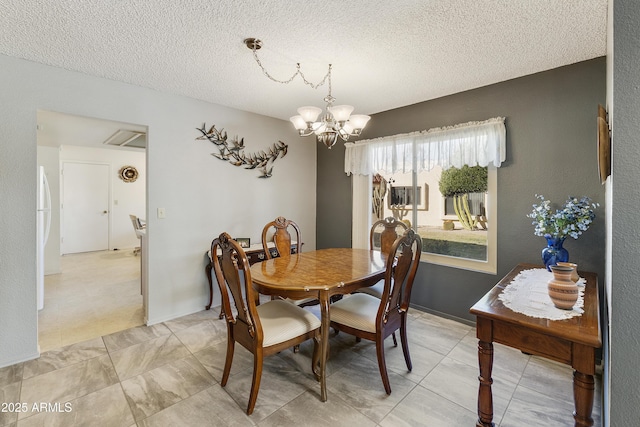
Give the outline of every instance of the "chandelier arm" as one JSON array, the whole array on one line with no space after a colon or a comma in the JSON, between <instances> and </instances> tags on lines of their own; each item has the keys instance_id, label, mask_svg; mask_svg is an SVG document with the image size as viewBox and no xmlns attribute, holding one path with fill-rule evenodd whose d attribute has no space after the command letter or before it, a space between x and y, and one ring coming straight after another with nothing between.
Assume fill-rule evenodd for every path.
<instances>
[{"instance_id":1,"label":"chandelier arm","mask_svg":"<svg viewBox=\"0 0 640 427\"><path fill-rule=\"evenodd\" d=\"M307 129L299 131L299 136L305 137L308 136L310 136L315 133L314 132L312 129Z\"/></svg>"},{"instance_id":2,"label":"chandelier arm","mask_svg":"<svg viewBox=\"0 0 640 427\"><path fill-rule=\"evenodd\" d=\"M338 134L344 141L348 141L350 135L343 129L345 128L340 127L337 132L338 132Z\"/></svg>"}]
</instances>

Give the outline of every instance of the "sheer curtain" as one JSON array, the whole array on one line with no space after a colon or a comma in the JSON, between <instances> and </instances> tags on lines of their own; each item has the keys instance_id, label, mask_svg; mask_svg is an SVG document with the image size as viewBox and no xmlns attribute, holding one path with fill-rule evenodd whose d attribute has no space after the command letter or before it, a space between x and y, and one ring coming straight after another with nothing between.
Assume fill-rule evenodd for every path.
<instances>
[{"instance_id":1,"label":"sheer curtain","mask_svg":"<svg viewBox=\"0 0 640 427\"><path fill-rule=\"evenodd\" d=\"M352 247L357 248L368 248L368 237L371 212L371 176L378 172L391 174L398 173L429 171L436 165L446 169L452 166L461 167L465 164L471 166L487 166L491 164L499 168L506 157L506 132L503 117L498 117L480 122L470 122L448 127L436 128L423 131L396 135L346 144L345 163L345 173L352 176L353 211L352 226ZM495 256L490 253L493 268L495 268Z\"/></svg>"},{"instance_id":2,"label":"sheer curtain","mask_svg":"<svg viewBox=\"0 0 640 427\"><path fill-rule=\"evenodd\" d=\"M453 166L459 168L464 165L475 166L487 166L491 164L499 168L506 157L506 132L503 117L497 117L480 122L470 122L447 127L437 128L405 134L401 134L346 144L345 171L348 175L369 175L376 172L399 173L428 171L437 165L447 169Z\"/></svg>"}]
</instances>

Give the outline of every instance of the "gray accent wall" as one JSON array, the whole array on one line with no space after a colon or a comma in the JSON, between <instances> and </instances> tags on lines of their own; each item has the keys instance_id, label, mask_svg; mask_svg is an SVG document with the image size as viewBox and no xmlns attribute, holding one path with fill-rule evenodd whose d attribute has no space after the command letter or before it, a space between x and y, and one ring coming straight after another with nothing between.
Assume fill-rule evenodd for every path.
<instances>
[{"instance_id":1,"label":"gray accent wall","mask_svg":"<svg viewBox=\"0 0 640 427\"><path fill-rule=\"evenodd\" d=\"M640 152L640 44L640 9L637 2L616 0L613 4L613 59L613 90L608 93L614 97L609 111L612 118L612 148L613 152L612 187L611 281L610 286L611 298L610 329L610 425L616 427L637 426L640 418L640 370L637 357L640 353L640 264L639 260L640 208L640 181L639 176Z\"/></svg>"},{"instance_id":2,"label":"gray accent wall","mask_svg":"<svg viewBox=\"0 0 640 427\"><path fill-rule=\"evenodd\" d=\"M498 174L498 266L496 275L422 263L413 289L412 302L418 308L468 322L476 321L468 309L519 262L541 263L541 251L546 245L545 239L534 235L530 219L525 216L531 211L537 193L557 203L563 203L567 197L587 195L602 205L596 212L597 217L591 228L577 240L567 239L564 246L569 252L571 261L579 264L579 269L597 272L602 290L605 260L604 188L601 184L598 173L596 147L596 121L598 104L606 104L606 60L603 57L405 107L374 114L364 132L363 138L374 138L502 116L506 118L507 140L507 157ZM330 150L318 145L317 194L317 248L351 246L351 178L344 173L344 144L338 144ZM496 226L496 218L490 218L490 226Z\"/></svg>"}]
</instances>

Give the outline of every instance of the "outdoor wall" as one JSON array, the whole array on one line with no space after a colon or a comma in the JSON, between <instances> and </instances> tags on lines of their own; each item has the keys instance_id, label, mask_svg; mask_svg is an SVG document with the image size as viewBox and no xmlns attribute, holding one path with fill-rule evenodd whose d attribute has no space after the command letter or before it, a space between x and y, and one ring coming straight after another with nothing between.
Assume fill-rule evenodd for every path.
<instances>
[{"instance_id":1,"label":"outdoor wall","mask_svg":"<svg viewBox=\"0 0 640 427\"><path fill-rule=\"evenodd\" d=\"M598 104L605 104L605 57L564 67L373 115L362 137L367 139L487 119L498 116L506 117L507 145L507 158L498 172L498 270L496 275L474 272L422 263L413 289L412 303L426 310L470 322L475 320L469 313L469 308L519 262L541 263L540 252L546 245L545 239L534 235L530 219L526 217L536 200L534 195L541 194L557 203L563 203L569 195L592 197L594 201L604 204L604 188L599 181L596 154L596 121ZM321 248L334 246L349 247L351 232L351 178L344 173L344 146L340 144L329 150L318 146L318 191L317 216L317 247ZM604 206L596 210L597 218L590 230L577 240L568 239L565 245L572 261L578 263L580 269L597 272L602 286L604 267Z\"/></svg>"},{"instance_id":2,"label":"outdoor wall","mask_svg":"<svg viewBox=\"0 0 640 427\"><path fill-rule=\"evenodd\" d=\"M439 191L438 180L437 178L441 172L440 166L435 166L430 172L424 172L419 175L417 185L419 189L420 204L418 206L417 214L418 220L416 224L437 227L441 227L445 218L445 208L443 199ZM394 182L387 184L387 192L384 197L384 207L381 218L393 216L399 219L407 219L412 221L412 211L410 206L408 209L390 209L391 187L412 187L412 173L405 174L391 174ZM456 226L460 228L459 222L456 222ZM452 218L458 218L454 214Z\"/></svg>"},{"instance_id":3,"label":"outdoor wall","mask_svg":"<svg viewBox=\"0 0 640 427\"><path fill-rule=\"evenodd\" d=\"M257 242L264 224L280 215L294 219L303 231L305 248L315 250L316 157L314 144L302 143L290 123L201 101L0 55L0 120L2 157L0 163L0 236L0 367L37 357L36 256L36 120L38 109L148 126L147 177L148 289L148 322L152 324L202 310L208 301L208 286L204 272L205 256L213 238L225 231L236 237L248 237ZM247 152L263 150L279 140L289 145L288 155L275 163L272 178L259 180L257 171L234 166L210 156L217 149L209 142L195 139L201 134L195 130L204 123L226 129L230 137L237 135L244 138ZM167 218L158 220L156 213L159 207L165 208ZM219 293L215 292L215 303L219 302Z\"/></svg>"}]
</instances>

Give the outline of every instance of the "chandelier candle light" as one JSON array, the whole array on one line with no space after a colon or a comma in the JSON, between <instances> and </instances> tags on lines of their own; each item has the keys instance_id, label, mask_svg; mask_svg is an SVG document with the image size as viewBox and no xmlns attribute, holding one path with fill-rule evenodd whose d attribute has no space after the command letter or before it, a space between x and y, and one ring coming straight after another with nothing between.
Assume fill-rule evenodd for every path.
<instances>
[{"instance_id":1,"label":"chandelier candle light","mask_svg":"<svg viewBox=\"0 0 640 427\"><path fill-rule=\"evenodd\" d=\"M322 143L329 149L337 142L338 136L344 141L348 141L349 137L359 137L371 116L357 114L352 116L354 107L350 105L333 105L335 99L332 95L331 73L333 65L329 64L328 71L322 80L316 84L309 82L301 71L299 62L295 73L288 80L278 80L271 76L262 65L256 53L262 46L260 39L248 38L243 41L247 47L253 51L254 58L265 75L271 80L279 83L288 84L299 74L305 83L315 89L328 82L328 94L324 99L326 105L324 115L322 109L314 106L304 106L297 109L299 115L294 116L290 119L300 136L306 136L315 135L318 142Z\"/></svg>"}]
</instances>

